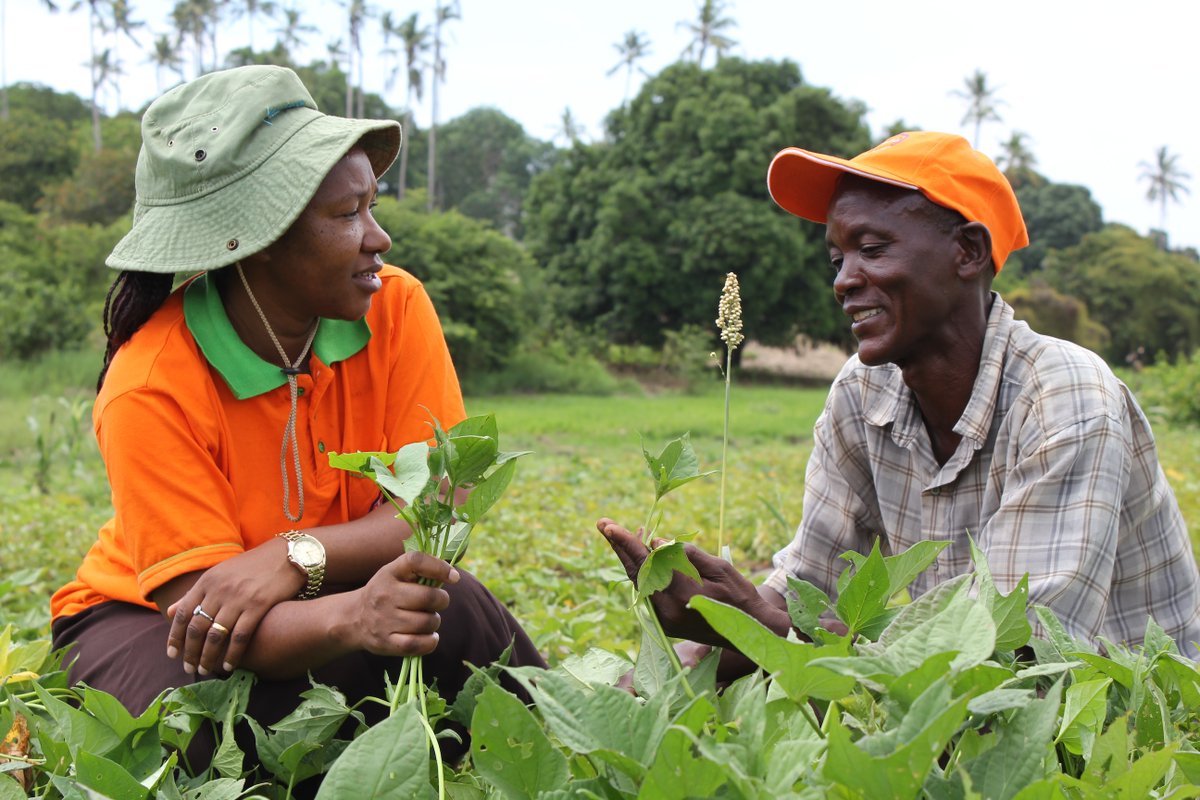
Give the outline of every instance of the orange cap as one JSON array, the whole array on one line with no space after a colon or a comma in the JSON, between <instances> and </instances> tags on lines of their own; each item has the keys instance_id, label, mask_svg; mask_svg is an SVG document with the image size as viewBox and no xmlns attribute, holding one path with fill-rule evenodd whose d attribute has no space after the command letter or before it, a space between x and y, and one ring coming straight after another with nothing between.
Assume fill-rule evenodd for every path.
<instances>
[{"instance_id":1,"label":"orange cap","mask_svg":"<svg viewBox=\"0 0 1200 800\"><path fill-rule=\"evenodd\" d=\"M768 170L767 182L771 196L780 207L798 217L825 224L829 205L840 176L850 174L921 192L932 202L959 212L969 221L978 222L986 226L992 238L992 255L996 273L1000 271L1010 253L1027 245L1029 240L1017 199L1007 179L987 156L976 150L961 136L934 132L904 132L849 160L790 147L779 152L773 159Z\"/></svg>"}]
</instances>

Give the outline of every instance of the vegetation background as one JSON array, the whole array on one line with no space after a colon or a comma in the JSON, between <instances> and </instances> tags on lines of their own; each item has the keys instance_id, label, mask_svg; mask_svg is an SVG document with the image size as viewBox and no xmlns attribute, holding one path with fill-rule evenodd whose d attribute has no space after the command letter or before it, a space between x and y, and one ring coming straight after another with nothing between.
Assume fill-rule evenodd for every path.
<instances>
[{"instance_id":1,"label":"vegetation background","mask_svg":"<svg viewBox=\"0 0 1200 800\"><path fill-rule=\"evenodd\" d=\"M174 7L174 31L156 38L149 58L166 75L251 63L278 63L296 68L323 109L406 120L406 155L385 178L377 216L396 242L391 259L424 280L437 306L473 412L495 411L508 449L531 449L504 503L476 537L467 562L515 612L553 662L599 645L632 653L638 637L615 561L594 532L594 519L606 514L636 525L652 500L639 453L689 430L704 464L716 464L721 439L721 388L710 352L719 349L713 318L726 271L740 276L746 333L758 343L800 349L814 342L849 348L847 328L833 300L821 229L779 211L765 196L762 173L773 152L792 143L850 157L893 131L868 129L863 105L805 81L798 63L729 57L735 21L723 3L706 0L689 21L695 47L655 75L639 75L647 44L635 30L616 46L619 70L642 84L606 118L603 134L588 140L565 113L555 141L539 140L498 109L480 108L422 130L407 112L360 88L363 57L353 44L323 61L293 63L298 36L311 35L295 8L277 8L278 38L266 51L241 46L217 57L213 26L237 7L249 15L271 4L181 1ZM129 224L139 132L137 112L103 113L95 97L121 80L113 44L137 30L131 2L94 0L80 6L95 30L91 98L30 84L4 86L0 118L0 488L0 627L12 623L18 642L48 638L48 594L69 577L111 508L91 429L90 410L102 339L98 324L110 276L102 261ZM1087 186L1057 183L1040 172L1027 134L1014 131L997 159L1017 190L1032 241L1002 272L996 287L1037 330L1079 342L1101 353L1133 387L1156 426L1162 460L1200 550L1200 358L1200 266L1195 249L1172 249L1165 234L1107 222ZM746 363L737 367L732 426L729 520L735 561L751 572L764 567L797 524L812 425L824 400L824 386L785 384ZM437 22L370 16L364 3L350 0L345 11L361 25L387 25L410 108L419 88L435 92L448 26L468 24L453 5L438 4ZM668 502L668 527L710 535L717 506L715 482L699 482ZM1145 192L1162 213L1190 189L1177 155L1164 147L1145 163ZM967 133L1000 123L1000 98L984 71L975 71L958 89Z\"/></svg>"}]
</instances>

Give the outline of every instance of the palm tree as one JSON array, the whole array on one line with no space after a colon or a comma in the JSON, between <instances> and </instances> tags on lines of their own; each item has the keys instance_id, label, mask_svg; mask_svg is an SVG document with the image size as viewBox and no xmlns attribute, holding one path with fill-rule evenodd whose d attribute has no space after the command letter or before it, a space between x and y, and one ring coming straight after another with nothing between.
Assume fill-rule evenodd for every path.
<instances>
[{"instance_id":1,"label":"palm tree","mask_svg":"<svg viewBox=\"0 0 1200 800\"><path fill-rule=\"evenodd\" d=\"M364 116L362 91L363 79L362 63L363 59L362 36L362 29L366 19L373 14L364 0L341 0L340 5L347 9L348 34L346 79L347 83L346 106L346 117L354 117L356 110L359 117ZM355 98L356 90L354 76L357 67L358 101L356 107Z\"/></svg>"},{"instance_id":2,"label":"palm tree","mask_svg":"<svg viewBox=\"0 0 1200 800\"><path fill-rule=\"evenodd\" d=\"M1185 183L1192 177L1180 168L1178 161L1180 155L1169 153L1165 145L1157 148L1154 162L1139 162L1142 172L1139 179L1148 182L1147 199L1150 203L1158 202L1160 209L1160 229L1165 231L1165 220L1168 201L1180 203L1180 194L1189 194L1190 190Z\"/></svg>"},{"instance_id":3,"label":"palm tree","mask_svg":"<svg viewBox=\"0 0 1200 800\"><path fill-rule=\"evenodd\" d=\"M423 72L427 65L424 58L430 47L430 31L428 26L420 27L417 14L413 13L398 25L392 25L390 15L385 15L384 24L384 38L386 43L389 37L395 35L403 44L406 75L406 92L404 129L406 140L400 154L397 194L397 199L403 199L406 192L408 157L413 127L413 109L414 99L419 102L423 94Z\"/></svg>"},{"instance_id":4,"label":"palm tree","mask_svg":"<svg viewBox=\"0 0 1200 800\"><path fill-rule=\"evenodd\" d=\"M239 0L232 8L234 20L246 17L248 30L248 47L252 53L254 50L254 20L256 16L260 15L270 18L274 17L278 7L274 0Z\"/></svg>"},{"instance_id":5,"label":"palm tree","mask_svg":"<svg viewBox=\"0 0 1200 800\"><path fill-rule=\"evenodd\" d=\"M427 208L431 211L436 207L436 132L438 116L438 85L445 81L446 65L441 53L442 43L442 27L446 22L461 18L457 0L452 0L448 5L443 5L442 0L436 0L433 36L433 52L431 86L431 118L428 139L428 193Z\"/></svg>"},{"instance_id":6,"label":"palm tree","mask_svg":"<svg viewBox=\"0 0 1200 800\"><path fill-rule=\"evenodd\" d=\"M648 76L649 72L635 63L651 54L650 43L638 30L631 30L626 33L623 41L613 45L620 55L620 61L607 71L606 75L611 76L623 67L627 70L623 103L628 101L631 78L635 68L644 75Z\"/></svg>"},{"instance_id":7,"label":"palm tree","mask_svg":"<svg viewBox=\"0 0 1200 800\"><path fill-rule=\"evenodd\" d=\"M295 51L304 45L304 36L317 32L317 28L302 21L301 11L295 7L291 6L283 9L284 20L282 25L274 31L279 35L278 43L291 57Z\"/></svg>"},{"instance_id":8,"label":"palm tree","mask_svg":"<svg viewBox=\"0 0 1200 800\"><path fill-rule=\"evenodd\" d=\"M996 97L996 87L990 86L985 72L977 68L972 75L964 79L964 89L951 91L952 95L968 101L968 109L959 125L966 125L969 121L974 121L975 131L973 145L977 149L979 145L981 123L988 121L1002 121L996 107L1004 102Z\"/></svg>"},{"instance_id":9,"label":"palm tree","mask_svg":"<svg viewBox=\"0 0 1200 800\"><path fill-rule=\"evenodd\" d=\"M585 127L576 120L569 107L565 107L561 115L559 126L552 137L556 141L561 139L565 142L565 146L569 147L581 141L585 135Z\"/></svg>"},{"instance_id":10,"label":"palm tree","mask_svg":"<svg viewBox=\"0 0 1200 800\"><path fill-rule=\"evenodd\" d=\"M182 59L179 53L178 44L165 34L160 34L154 40L151 52L145 62L153 64L155 69L157 94L162 94L163 87L162 76L162 71L166 69L177 73L181 81L183 80Z\"/></svg>"},{"instance_id":11,"label":"palm tree","mask_svg":"<svg viewBox=\"0 0 1200 800\"><path fill-rule=\"evenodd\" d=\"M191 40L194 72L193 78L199 76L205 71L204 60L205 40L208 34L212 0L178 0L172 10L171 17L177 36L177 41L181 43L185 38Z\"/></svg>"},{"instance_id":12,"label":"palm tree","mask_svg":"<svg viewBox=\"0 0 1200 800\"><path fill-rule=\"evenodd\" d=\"M120 85L115 79L117 75L123 74L120 70L121 60L118 54L118 47L122 34L140 48L141 44L134 33L136 29L145 27L145 22L133 19L133 10L128 0L109 0L110 23L109 30L112 35L112 63L116 70L111 72L112 83L115 93L116 105L119 111L120 105Z\"/></svg>"},{"instance_id":13,"label":"palm tree","mask_svg":"<svg viewBox=\"0 0 1200 800\"><path fill-rule=\"evenodd\" d=\"M697 65L703 67L704 58L709 48L713 49L718 60L729 50L736 45L737 41L725 35L723 31L736 27L737 23L731 18L722 16L725 10L725 3L721 0L704 0L698 8L698 18L696 22L683 21L678 24L687 28L693 38L680 57L688 57L694 54Z\"/></svg>"},{"instance_id":14,"label":"palm tree","mask_svg":"<svg viewBox=\"0 0 1200 800\"><path fill-rule=\"evenodd\" d=\"M1029 147L1030 140L1027 134L1017 131L1013 131L1009 139L1001 145L1002 151L996 160L997 165L1001 168L1013 187L1017 188L1028 183L1034 183L1038 180L1035 170L1037 161Z\"/></svg>"}]
</instances>

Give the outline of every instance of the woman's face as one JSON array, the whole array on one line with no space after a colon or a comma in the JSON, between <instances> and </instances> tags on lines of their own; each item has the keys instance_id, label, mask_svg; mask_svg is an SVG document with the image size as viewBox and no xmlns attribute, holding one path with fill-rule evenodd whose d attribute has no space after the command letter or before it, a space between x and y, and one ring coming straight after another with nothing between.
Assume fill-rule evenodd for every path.
<instances>
[{"instance_id":1,"label":"woman's face","mask_svg":"<svg viewBox=\"0 0 1200 800\"><path fill-rule=\"evenodd\" d=\"M383 264L382 255L390 249L391 240L374 219L372 211L377 193L377 185L369 159L361 148L356 147L338 162L326 177L305 209L284 235L262 253L261 278L255 282L255 291L264 306L268 303L299 320L310 320L314 317L348 320L360 319L369 311L372 295L382 286L378 274Z\"/></svg>"}]
</instances>

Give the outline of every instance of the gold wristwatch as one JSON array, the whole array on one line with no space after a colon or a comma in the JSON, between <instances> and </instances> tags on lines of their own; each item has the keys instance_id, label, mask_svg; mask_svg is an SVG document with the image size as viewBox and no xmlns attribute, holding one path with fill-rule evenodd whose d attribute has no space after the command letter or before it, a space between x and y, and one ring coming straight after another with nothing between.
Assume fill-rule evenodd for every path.
<instances>
[{"instance_id":1,"label":"gold wristwatch","mask_svg":"<svg viewBox=\"0 0 1200 800\"><path fill-rule=\"evenodd\" d=\"M324 579L326 567L326 555L324 547L319 540L308 534L295 530L291 530L277 534L287 540L287 559L306 575L307 583L297 595L298 599L309 599L317 595Z\"/></svg>"}]
</instances>

